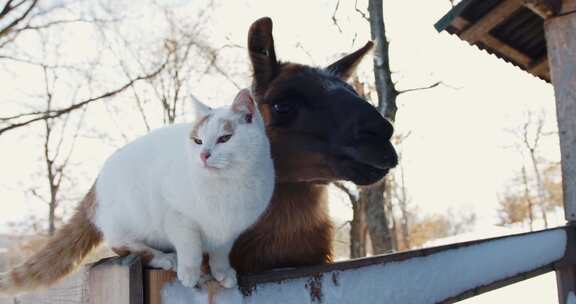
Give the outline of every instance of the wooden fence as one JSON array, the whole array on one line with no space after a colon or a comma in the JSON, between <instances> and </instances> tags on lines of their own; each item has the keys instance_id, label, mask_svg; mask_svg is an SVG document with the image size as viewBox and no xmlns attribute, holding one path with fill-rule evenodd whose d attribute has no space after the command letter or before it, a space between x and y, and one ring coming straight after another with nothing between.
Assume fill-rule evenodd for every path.
<instances>
[{"instance_id":1,"label":"wooden fence","mask_svg":"<svg viewBox=\"0 0 576 304\"><path fill-rule=\"evenodd\" d=\"M552 271L562 272L566 268L573 268L576 261L576 227L566 226L547 230L455 244L340 262L328 265L275 271L240 277L238 289L229 290L223 289L215 296L215 302L236 303L435 303L452 303ZM144 268L139 258L134 255L123 258L109 258L83 268L79 273L47 291L21 297L17 303L129 304L147 304L206 303L206 292L185 288L178 283L173 272ZM178 293L187 300L162 301Z\"/></svg>"}]
</instances>

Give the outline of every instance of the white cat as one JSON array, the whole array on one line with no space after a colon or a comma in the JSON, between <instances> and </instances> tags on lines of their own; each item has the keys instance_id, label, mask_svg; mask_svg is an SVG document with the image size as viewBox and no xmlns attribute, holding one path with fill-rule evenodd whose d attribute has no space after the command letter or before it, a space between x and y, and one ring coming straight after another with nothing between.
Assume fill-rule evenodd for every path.
<instances>
[{"instance_id":1,"label":"white cat","mask_svg":"<svg viewBox=\"0 0 576 304\"><path fill-rule=\"evenodd\" d=\"M196 118L195 124L178 124L156 130L125 146L108 159L98 177L95 190L97 203L93 220L109 246L151 255L150 266L166 269L175 269L180 280L185 286L192 287L199 281L203 253L208 254L213 277L224 287L236 286L236 274L230 265L228 255L235 240L239 234L254 223L267 207L272 195L275 181L269 143L265 133L265 125L247 89L240 91L231 106L213 109L195 100Z\"/></svg>"}]
</instances>

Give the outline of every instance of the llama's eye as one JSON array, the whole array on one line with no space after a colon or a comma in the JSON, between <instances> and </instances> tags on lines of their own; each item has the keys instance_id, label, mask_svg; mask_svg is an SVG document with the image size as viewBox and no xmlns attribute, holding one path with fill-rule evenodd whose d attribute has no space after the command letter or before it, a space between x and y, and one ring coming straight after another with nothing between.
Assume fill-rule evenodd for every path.
<instances>
[{"instance_id":1,"label":"llama's eye","mask_svg":"<svg viewBox=\"0 0 576 304\"><path fill-rule=\"evenodd\" d=\"M193 140L196 144L201 145L203 144L201 143L203 143L201 139L195 138L193 138Z\"/></svg>"},{"instance_id":2,"label":"llama's eye","mask_svg":"<svg viewBox=\"0 0 576 304\"><path fill-rule=\"evenodd\" d=\"M224 143L228 141L231 137L233 135L223 135L225 136L221 136L217 139L217 143Z\"/></svg>"},{"instance_id":3,"label":"llama's eye","mask_svg":"<svg viewBox=\"0 0 576 304\"><path fill-rule=\"evenodd\" d=\"M272 105L273 108L276 113L283 115L292 113L295 109L295 108L294 104L285 102L280 102L282 103L276 103Z\"/></svg>"}]
</instances>

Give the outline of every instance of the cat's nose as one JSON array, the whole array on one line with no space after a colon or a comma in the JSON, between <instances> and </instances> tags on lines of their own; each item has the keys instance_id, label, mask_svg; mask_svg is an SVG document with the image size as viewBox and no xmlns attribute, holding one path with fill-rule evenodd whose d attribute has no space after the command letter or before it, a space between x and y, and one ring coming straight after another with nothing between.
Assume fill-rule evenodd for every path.
<instances>
[{"instance_id":1,"label":"cat's nose","mask_svg":"<svg viewBox=\"0 0 576 304\"><path fill-rule=\"evenodd\" d=\"M203 162L206 163L207 159L211 156L210 152L206 151L204 151L200 153L200 157Z\"/></svg>"}]
</instances>

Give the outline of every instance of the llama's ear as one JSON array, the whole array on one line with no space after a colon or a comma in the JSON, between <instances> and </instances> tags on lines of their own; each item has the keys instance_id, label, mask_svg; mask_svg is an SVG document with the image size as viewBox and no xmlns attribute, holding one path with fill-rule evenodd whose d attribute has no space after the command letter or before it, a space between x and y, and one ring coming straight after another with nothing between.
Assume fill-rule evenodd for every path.
<instances>
[{"instance_id":1,"label":"llama's ear","mask_svg":"<svg viewBox=\"0 0 576 304\"><path fill-rule=\"evenodd\" d=\"M278 74L280 66L276 58L272 30L272 20L268 17L264 17L255 21L250 27L248 35L248 44L249 56L252 64L253 72L253 88L255 95L260 95L264 93L269 84Z\"/></svg>"},{"instance_id":2,"label":"llama's ear","mask_svg":"<svg viewBox=\"0 0 576 304\"><path fill-rule=\"evenodd\" d=\"M242 89L236 96L231 106L232 111L238 113L242 114L243 121L247 123L251 123L253 118L256 111L256 107L249 89Z\"/></svg>"},{"instance_id":3,"label":"llama's ear","mask_svg":"<svg viewBox=\"0 0 576 304\"><path fill-rule=\"evenodd\" d=\"M352 53L344 57L330 65L326 69L326 70L344 80L346 80L352 75L355 70L357 65L361 62L362 58L372 49L373 43L369 40L363 47Z\"/></svg>"},{"instance_id":4,"label":"llama's ear","mask_svg":"<svg viewBox=\"0 0 576 304\"><path fill-rule=\"evenodd\" d=\"M192 100L193 106L195 113L195 119L199 119L206 116L210 114L211 108L203 103L197 98L193 95L192 94L190 95Z\"/></svg>"}]
</instances>

